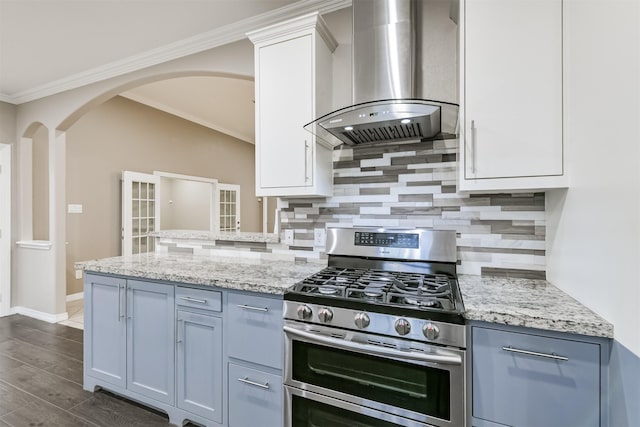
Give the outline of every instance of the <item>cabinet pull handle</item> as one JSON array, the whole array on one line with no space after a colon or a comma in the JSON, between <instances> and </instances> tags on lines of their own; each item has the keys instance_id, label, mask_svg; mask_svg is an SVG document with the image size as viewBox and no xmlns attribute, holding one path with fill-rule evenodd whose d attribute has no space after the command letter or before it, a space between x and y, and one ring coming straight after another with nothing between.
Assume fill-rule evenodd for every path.
<instances>
[{"instance_id":1,"label":"cabinet pull handle","mask_svg":"<svg viewBox=\"0 0 640 427\"><path fill-rule=\"evenodd\" d=\"M309 145L307 140L305 140L305 150L304 163L305 167L304 172L305 178L305 182L309 180L308 171L308 155Z\"/></svg>"},{"instance_id":2,"label":"cabinet pull handle","mask_svg":"<svg viewBox=\"0 0 640 427\"><path fill-rule=\"evenodd\" d=\"M474 175L476 172L476 134L475 121L471 119L471 130L470 128L471 136L471 148L472 152L471 161L471 170Z\"/></svg>"},{"instance_id":3,"label":"cabinet pull handle","mask_svg":"<svg viewBox=\"0 0 640 427\"><path fill-rule=\"evenodd\" d=\"M554 353L549 354L547 353L542 353L531 351L514 348L510 346L502 347L502 350L509 352L534 356L552 359L562 361L569 361L568 357L561 356Z\"/></svg>"},{"instance_id":4,"label":"cabinet pull handle","mask_svg":"<svg viewBox=\"0 0 640 427\"><path fill-rule=\"evenodd\" d=\"M118 314L117 312L118 318L118 322L120 322L123 317L121 313L121 286L118 282Z\"/></svg>"},{"instance_id":5,"label":"cabinet pull handle","mask_svg":"<svg viewBox=\"0 0 640 427\"><path fill-rule=\"evenodd\" d=\"M236 306L242 309L255 311L268 312L269 310L269 309L265 307L258 307L241 304L240 304Z\"/></svg>"},{"instance_id":6,"label":"cabinet pull handle","mask_svg":"<svg viewBox=\"0 0 640 427\"><path fill-rule=\"evenodd\" d=\"M202 304L207 304L207 300L205 299L200 299L189 297L180 296L179 298L186 301L191 302Z\"/></svg>"},{"instance_id":7,"label":"cabinet pull handle","mask_svg":"<svg viewBox=\"0 0 640 427\"><path fill-rule=\"evenodd\" d=\"M263 384L252 381L247 378L249 377L245 377L236 379L240 382L257 387L265 389L269 389L270 387L268 381Z\"/></svg>"}]
</instances>

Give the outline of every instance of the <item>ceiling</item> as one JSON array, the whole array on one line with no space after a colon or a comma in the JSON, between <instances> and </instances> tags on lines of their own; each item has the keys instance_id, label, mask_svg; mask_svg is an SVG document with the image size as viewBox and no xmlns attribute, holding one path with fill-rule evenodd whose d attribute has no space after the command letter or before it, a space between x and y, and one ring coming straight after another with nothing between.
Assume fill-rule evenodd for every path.
<instances>
[{"instance_id":1,"label":"ceiling","mask_svg":"<svg viewBox=\"0 0 640 427\"><path fill-rule=\"evenodd\" d=\"M254 81L234 78L209 76L198 76L177 78L155 82L121 93L122 96L172 114L250 143L255 143L255 124Z\"/></svg>"},{"instance_id":2,"label":"ceiling","mask_svg":"<svg viewBox=\"0 0 640 427\"><path fill-rule=\"evenodd\" d=\"M0 0L0 101L19 104L92 83L244 38L246 32L312 11L329 12L349 5L351 0ZM153 83L125 92L124 96L249 142L254 143L253 81L218 77L187 77Z\"/></svg>"}]
</instances>

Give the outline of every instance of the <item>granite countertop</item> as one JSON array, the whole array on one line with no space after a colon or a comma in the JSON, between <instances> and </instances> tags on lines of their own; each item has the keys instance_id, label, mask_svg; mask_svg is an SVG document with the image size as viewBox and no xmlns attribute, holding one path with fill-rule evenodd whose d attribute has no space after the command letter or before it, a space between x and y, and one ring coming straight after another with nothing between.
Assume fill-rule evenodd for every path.
<instances>
[{"instance_id":1,"label":"granite countertop","mask_svg":"<svg viewBox=\"0 0 640 427\"><path fill-rule=\"evenodd\" d=\"M124 257L117 257L77 263L75 268L89 271L158 280L274 294L282 294L295 283L319 271L326 266L326 261L301 263L242 257L215 257L176 253L151 253ZM608 338L613 338L613 326L583 305L547 281L512 278L459 275L459 282L465 308L465 319L540 329Z\"/></svg>"},{"instance_id":2,"label":"granite countertop","mask_svg":"<svg viewBox=\"0 0 640 427\"><path fill-rule=\"evenodd\" d=\"M76 263L76 269L82 269L86 271L121 275L149 279L200 285L273 294L283 294L285 290L297 282L315 273L325 267L327 263L302 263L268 260L258 258L198 256L189 254L161 253L149 253L123 257L117 257Z\"/></svg>"},{"instance_id":3,"label":"granite countertop","mask_svg":"<svg viewBox=\"0 0 640 427\"><path fill-rule=\"evenodd\" d=\"M547 281L511 278L462 275L458 278L465 308L465 319L536 328L546 330L579 334L598 337L613 338L613 325Z\"/></svg>"},{"instance_id":4,"label":"granite countertop","mask_svg":"<svg viewBox=\"0 0 640 427\"><path fill-rule=\"evenodd\" d=\"M194 240L207 240L212 241L219 240L245 242L274 243L279 243L279 236L276 234L249 232L215 232L195 230L161 230L163 231L151 232L148 236L163 238Z\"/></svg>"}]
</instances>

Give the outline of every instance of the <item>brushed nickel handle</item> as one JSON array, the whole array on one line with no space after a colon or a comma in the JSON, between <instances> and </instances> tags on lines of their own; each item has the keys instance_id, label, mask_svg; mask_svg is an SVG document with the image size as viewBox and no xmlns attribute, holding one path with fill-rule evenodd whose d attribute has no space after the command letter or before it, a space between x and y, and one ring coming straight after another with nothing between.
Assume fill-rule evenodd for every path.
<instances>
[{"instance_id":1,"label":"brushed nickel handle","mask_svg":"<svg viewBox=\"0 0 640 427\"><path fill-rule=\"evenodd\" d=\"M475 120L471 120L471 130L470 128L471 136L471 147L472 153L471 159L472 163L471 168L472 173L475 174L476 172L476 135Z\"/></svg>"},{"instance_id":2,"label":"brushed nickel handle","mask_svg":"<svg viewBox=\"0 0 640 427\"><path fill-rule=\"evenodd\" d=\"M205 299L200 299L189 297L182 296L178 298L186 301L191 302L202 304L207 304L207 300Z\"/></svg>"},{"instance_id":3,"label":"brushed nickel handle","mask_svg":"<svg viewBox=\"0 0 640 427\"><path fill-rule=\"evenodd\" d=\"M121 286L118 282L118 308L117 313L118 317L118 321L119 323L124 316L121 313Z\"/></svg>"},{"instance_id":4,"label":"brushed nickel handle","mask_svg":"<svg viewBox=\"0 0 640 427\"><path fill-rule=\"evenodd\" d=\"M269 309L265 307L258 307L241 304L239 304L236 306L242 309L255 311L268 312L269 310Z\"/></svg>"},{"instance_id":5,"label":"brushed nickel handle","mask_svg":"<svg viewBox=\"0 0 640 427\"><path fill-rule=\"evenodd\" d=\"M240 382L253 386L265 389L270 389L269 383L267 381L263 384L252 381L247 378L249 377L245 377L236 379Z\"/></svg>"},{"instance_id":6,"label":"brushed nickel handle","mask_svg":"<svg viewBox=\"0 0 640 427\"><path fill-rule=\"evenodd\" d=\"M305 178L305 182L309 180L308 171L308 157L309 145L307 140L305 140L305 150L304 163L305 167L304 172Z\"/></svg>"},{"instance_id":7,"label":"brushed nickel handle","mask_svg":"<svg viewBox=\"0 0 640 427\"><path fill-rule=\"evenodd\" d=\"M540 357L552 359L562 361L569 361L568 357L558 355L554 353L548 354L550 353L543 353L520 349L514 348L510 346L505 346L507 347L502 347L502 350L509 352Z\"/></svg>"}]
</instances>

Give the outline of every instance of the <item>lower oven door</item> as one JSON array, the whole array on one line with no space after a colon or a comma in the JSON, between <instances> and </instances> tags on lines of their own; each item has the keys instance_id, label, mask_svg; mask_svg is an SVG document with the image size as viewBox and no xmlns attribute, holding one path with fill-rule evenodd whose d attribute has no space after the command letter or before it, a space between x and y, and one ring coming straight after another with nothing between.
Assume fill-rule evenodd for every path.
<instances>
[{"instance_id":1,"label":"lower oven door","mask_svg":"<svg viewBox=\"0 0 640 427\"><path fill-rule=\"evenodd\" d=\"M304 390L297 389L289 386L285 386L285 407L288 411L285 415L285 426L306 427L428 427L430 425L380 411Z\"/></svg>"},{"instance_id":2,"label":"lower oven door","mask_svg":"<svg viewBox=\"0 0 640 427\"><path fill-rule=\"evenodd\" d=\"M465 350L446 348L415 342L295 322L287 321L284 327L286 342L285 383L288 389L296 389L333 399L332 402L342 402L351 409L360 407L359 414L372 410L406 420L406 424L397 422L389 424L363 424L363 426L429 425L447 427L461 427L465 425ZM319 426L324 424L298 424L294 422L292 426ZM319 402L325 405L332 405L326 402Z\"/></svg>"}]
</instances>

